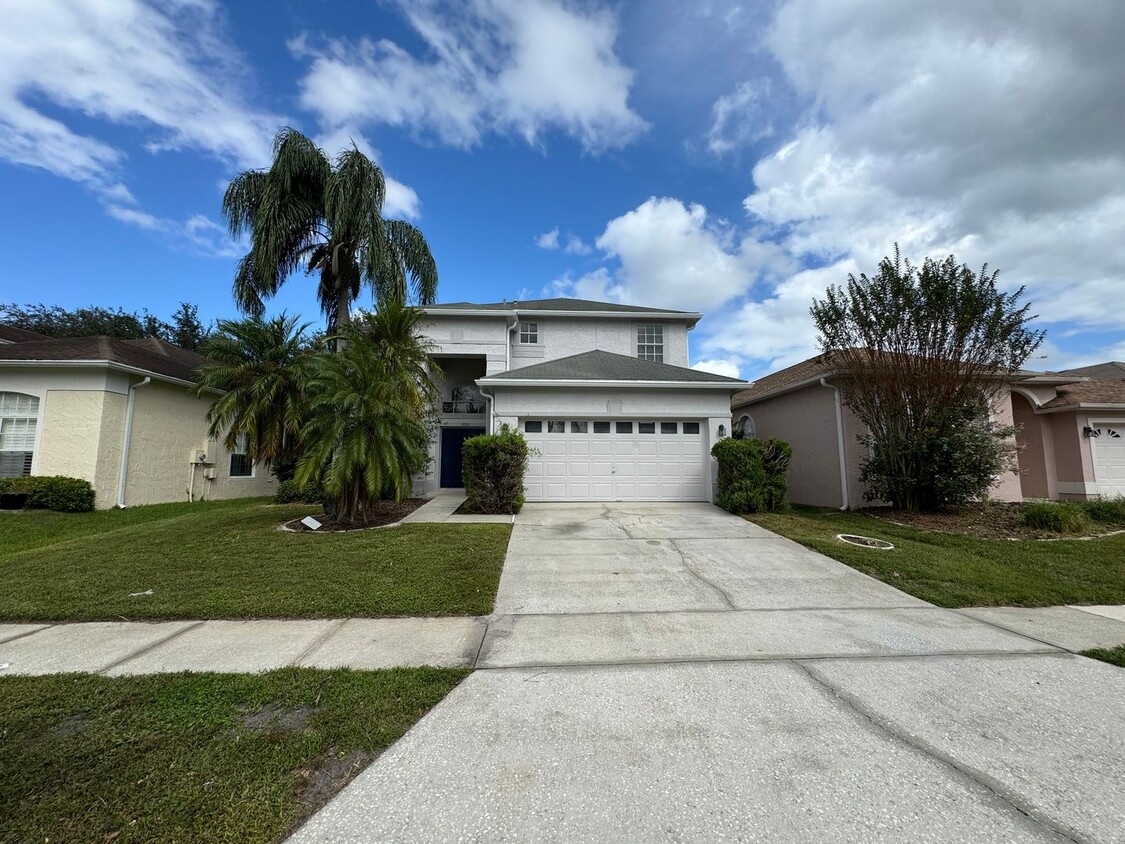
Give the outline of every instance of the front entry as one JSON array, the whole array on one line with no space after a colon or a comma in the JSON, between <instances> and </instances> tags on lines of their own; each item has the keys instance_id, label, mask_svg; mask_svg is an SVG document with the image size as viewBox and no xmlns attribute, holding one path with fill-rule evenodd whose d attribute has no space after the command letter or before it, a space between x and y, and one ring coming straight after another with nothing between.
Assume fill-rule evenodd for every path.
<instances>
[{"instance_id":1,"label":"front entry","mask_svg":"<svg viewBox=\"0 0 1125 844\"><path fill-rule=\"evenodd\" d=\"M441 428L440 453L440 487L445 488L459 488L463 486L462 473L462 447L465 439L486 433L483 428L456 428Z\"/></svg>"}]
</instances>

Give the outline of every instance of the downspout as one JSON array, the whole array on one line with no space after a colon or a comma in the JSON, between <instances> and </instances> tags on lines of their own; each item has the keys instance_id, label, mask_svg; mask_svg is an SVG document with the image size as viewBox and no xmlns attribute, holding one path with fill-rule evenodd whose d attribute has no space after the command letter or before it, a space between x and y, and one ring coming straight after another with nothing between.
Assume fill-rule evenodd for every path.
<instances>
[{"instance_id":1,"label":"downspout","mask_svg":"<svg viewBox=\"0 0 1125 844\"><path fill-rule=\"evenodd\" d=\"M819 384L834 391L835 414L839 456L840 480L842 504L839 510L849 510L848 478L845 456L845 443L843 423L842 401L839 388L828 383L825 376L820 378Z\"/></svg>"},{"instance_id":2,"label":"downspout","mask_svg":"<svg viewBox=\"0 0 1125 844\"><path fill-rule=\"evenodd\" d=\"M518 314L514 314L511 322L507 327L505 371L509 371L511 367L512 343L513 335L519 326L519 319ZM494 433L495 400L493 395L489 394L484 388L480 388L482 396L485 397L489 405L487 425L487 432L490 434Z\"/></svg>"},{"instance_id":3,"label":"downspout","mask_svg":"<svg viewBox=\"0 0 1125 844\"><path fill-rule=\"evenodd\" d=\"M490 434L494 433L494 423L493 419L494 413L494 398L485 388L481 387L480 390L481 395L485 398L488 406L487 413L487 426L486 433Z\"/></svg>"},{"instance_id":4,"label":"downspout","mask_svg":"<svg viewBox=\"0 0 1125 844\"><path fill-rule=\"evenodd\" d=\"M121 459L117 503L118 508L125 509L125 494L134 409L135 403L135 391L149 384L152 380L150 376L145 376L142 381L130 385L128 394L122 454Z\"/></svg>"}]
</instances>

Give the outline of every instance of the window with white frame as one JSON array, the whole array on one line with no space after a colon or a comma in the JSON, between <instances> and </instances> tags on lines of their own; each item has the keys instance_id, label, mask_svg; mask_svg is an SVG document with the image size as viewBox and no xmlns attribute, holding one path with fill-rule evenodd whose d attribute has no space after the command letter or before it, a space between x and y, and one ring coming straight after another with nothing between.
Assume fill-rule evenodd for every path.
<instances>
[{"instance_id":1,"label":"window with white frame","mask_svg":"<svg viewBox=\"0 0 1125 844\"><path fill-rule=\"evenodd\" d=\"M637 355L639 359L663 363L663 325L637 325Z\"/></svg>"},{"instance_id":2,"label":"window with white frame","mask_svg":"<svg viewBox=\"0 0 1125 844\"><path fill-rule=\"evenodd\" d=\"M39 405L39 399L34 396L11 392L0 392L0 477L18 477L30 474L34 453Z\"/></svg>"},{"instance_id":3,"label":"window with white frame","mask_svg":"<svg viewBox=\"0 0 1125 844\"><path fill-rule=\"evenodd\" d=\"M742 416L739 420L737 429L741 432L741 436L746 439L756 439L756 427L754 421L751 416L747 414Z\"/></svg>"},{"instance_id":4,"label":"window with white frame","mask_svg":"<svg viewBox=\"0 0 1125 844\"><path fill-rule=\"evenodd\" d=\"M520 323L520 344L538 344L539 327L537 323Z\"/></svg>"},{"instance_id":5,"label":"window with white frame","mask_svg":"<svg viewBox=\"0 0 1125 844\"><path fill-rule=\"evenodd\" d=\"M247 456L247 436L245 433L239 435L236 443L235 450L230 453L230 477L253 477L253 461Z\"/></svg>"}]
</instances>

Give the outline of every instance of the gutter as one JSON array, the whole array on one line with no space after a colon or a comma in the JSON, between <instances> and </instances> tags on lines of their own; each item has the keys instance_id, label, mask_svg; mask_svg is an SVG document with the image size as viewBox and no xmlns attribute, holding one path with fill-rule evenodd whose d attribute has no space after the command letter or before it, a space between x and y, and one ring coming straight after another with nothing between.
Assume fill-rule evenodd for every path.
<instances>
[{"instance_id":1,"label":"gutter","mask_svg":"<svg viewBox=\"0 0 1125 844\"><path fill-rule=\"evenodd\" d=\"M839 388L826 382L828 376L824 376L819 379L820 386L833 390L834 398L839 460L841 494L842 504L840 510L845 511L849 509L848 481L845 453L845 443L843 425L842 400Z\"/></svg>"},{"instance_id":2,"label":"gutter","mask_svg":"<svg viewBox=\"0 0 1125 844\"><path fill-rule=\"evenodd\" d=\"M183 386L192 387L196 386L195 382L112 361L83 359L77 360L28 360L0 359L0 367L15 366L13 367L34 366L95 368L104 368L145 377ZM222 392L214 390L208 392Z\"/></svg>"},{"instance_id":3,"label":"gutter","mask_svg":"<svg viewBox=\"0 0 1125 844\"><path fill-rule=\"evenodd\" d=\"M142 381L130 385L128 395L120 471L117 499L117 508L125 509L125 494L134 409L136 390L148 385L152 380L152 376L146 376Z\"/></svg>"},{"instance_id":4,"label":"gutter","mask_svg":"<svg viewBox=\"0 0 1125 844\"><path fill-rule=\"evenodd\" d=\"M478 385L498 386L543 387L630 388L699 389L720 389L732 392L744 390L749 386L749 382L719 382L673 381L607 380L581 379L483 378L477 380Z\"/></svg>"}]
</instances>

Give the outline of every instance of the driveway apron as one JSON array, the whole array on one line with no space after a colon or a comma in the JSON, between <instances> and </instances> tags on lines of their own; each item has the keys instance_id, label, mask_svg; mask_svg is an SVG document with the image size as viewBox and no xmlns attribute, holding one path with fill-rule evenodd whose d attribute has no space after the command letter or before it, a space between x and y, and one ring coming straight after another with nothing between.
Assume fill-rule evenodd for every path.
<instances>
[{"instance_id":1,"label":"driveway apron","mask_svg":"<svg viewBox=\"0 0 1125 844\"><path fill-rule=\"evenodd\" d=\"M294 842L455 841L912 841L1125 841L1125 672L979 617L935 607L706 504L528 505L516 520L497 599L472 675L291 838Z\"/></svg>"}]
</instances>

